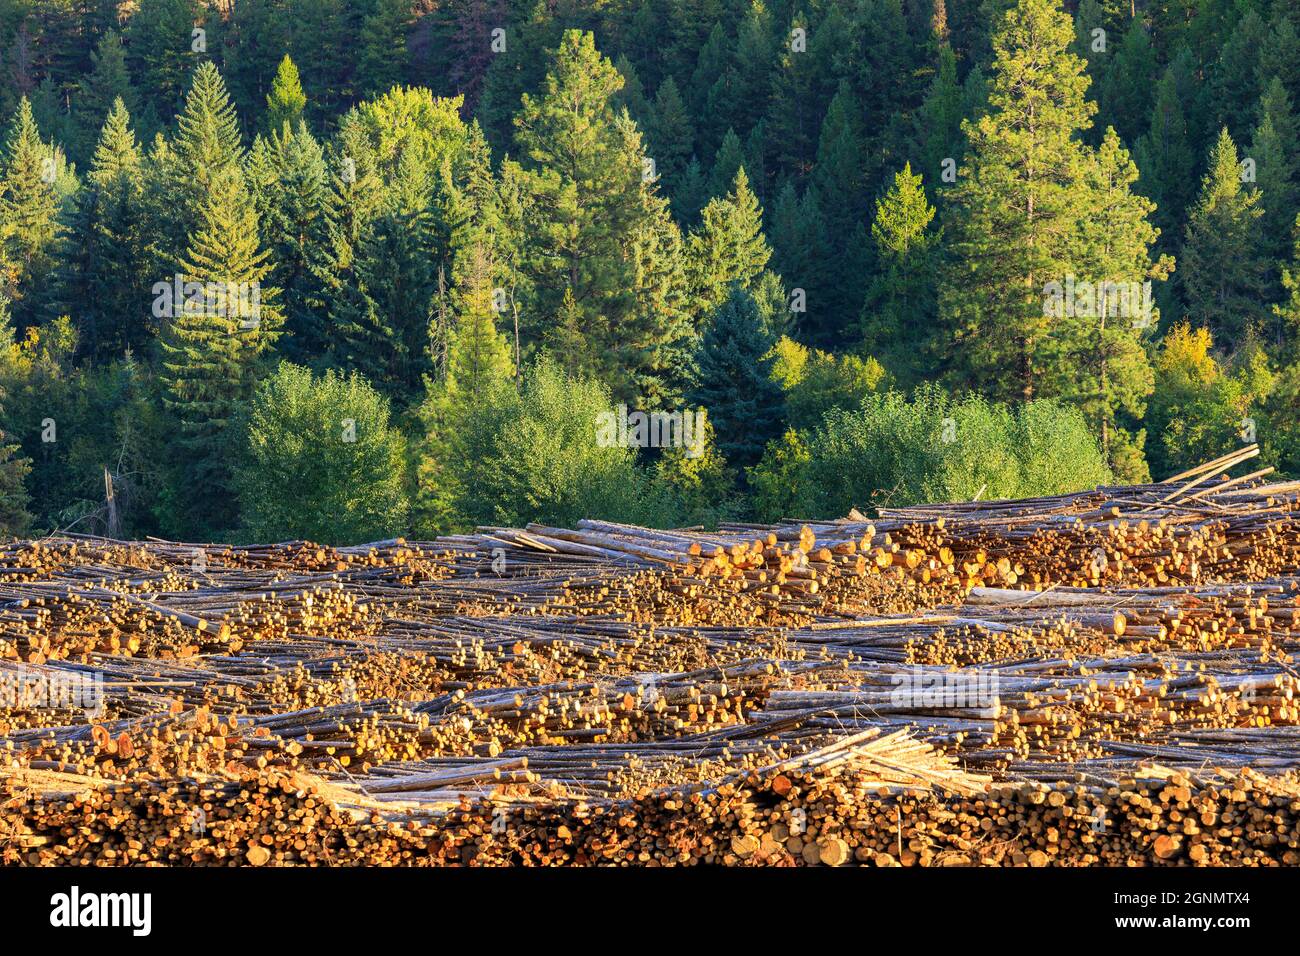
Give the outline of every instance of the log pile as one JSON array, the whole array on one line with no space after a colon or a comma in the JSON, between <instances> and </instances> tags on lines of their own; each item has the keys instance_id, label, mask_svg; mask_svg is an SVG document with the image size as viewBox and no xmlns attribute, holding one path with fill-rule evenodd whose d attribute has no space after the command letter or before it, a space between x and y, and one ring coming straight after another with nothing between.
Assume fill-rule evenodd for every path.
<instances>
[{"instance_id":1,"label":"log pile","mask_svg":"<svg viewBox=\"0 0 1300 956\"><path fill-rule=\"evenodd\" d=\"M1300 679L1294 660L1300 638L1300 484L1221 476L1250 457L1249 449L1165 483L1034 500L888 509L877 517L664 531L586 520L574 527L479 528L474 534L331 549L303 541L248 547L65 537L0 546L0 860L8 864L789 865L1290 865L1300 862Z\"/></svg>"}]
</instances>

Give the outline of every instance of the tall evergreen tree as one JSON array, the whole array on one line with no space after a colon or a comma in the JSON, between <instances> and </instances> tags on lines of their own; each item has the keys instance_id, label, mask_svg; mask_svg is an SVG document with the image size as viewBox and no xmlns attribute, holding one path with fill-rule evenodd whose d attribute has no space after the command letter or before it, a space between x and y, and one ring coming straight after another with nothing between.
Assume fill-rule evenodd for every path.
<instances>
[{"instance_id":1,"label":"tall evergreen tree","mask_svg":"<svg viewBox=\"0 0 1300 956\"><path fill-rule=\"evenodd\" d=\"M689 236L687 245L692 287L698 314L709 314L727 298L734 283L746 291L752 290L772 255L762 231L762 210L749 185L745 172L742 168L737 171L731 191L725 197L712 199L702 212L700 229Z\"/></svg>"},{"instance_id":2,"label":"tall evergreen tree","mask_svg":"<svg viewBox=\"0 0 1300 956\"><path fill-rule=\"evenodd\" d=\"M199 68L179 124L178 161L204 183L183 255L177 258L176 270L187 288L183 300L167 293L168 281L154 287L171 307L163 306L159 377L166 407L179 426L176 443L180 452L163 499L165 519L174 532L211 537L234 528L239 513L230 478L238 420L262 372L263 359L280 333L279 289L262 284L270 273L269 251L261 247L256 209L239 160L236 130L231 128L229 103L222 79L210 62Z\"/></svg>"},{"instance_id":3,"label":"tall evergreen tree","mask_svg":"<svg viewBox=\"0 0 1300 956\"><path fill-rule=\"evenodd\" d=\"M757 462L767 442L781 433L782 422L780 385L771 376L773 339L765 329L754 298L737 284L710 318L699 345L696 361L696 383L689 397L691 404L705 407L715 430L718 449L732 467L750 466Z\"/></svg>"},{"instance_id":4,"label":"tall evergreen tree","mask_svg":"<svg viewBox=\"0 0 1300 956\"><path fill-rule=\"evenodd\" d=\"M1184 105L1190 82L1190 60L1184 56L1169 65L1157 86L1149 130L1137 143L1135 154L1140 174L1139 189L1156 203L1155 219L1167 244L1180 238L1185 230L1186 214L1194 197L1196 158L1190 143L1190 135Z\"/></svg>"},{"instance_id":5,"label":"tall evergreen tree","mask_svg":"<svg viewBox=\"0 0 1300 956\"><path fill-rule=\"evenodd\" d=\"M1229 348L1241 342L1249 329L1261 327L1267 319L1268 264L1262 255L1258 224L1263 214L1257 191L1244 189L1237 149L1227 129L1223 128L1211 153L1209 168L1203 180L1199 198L1190 215L1179 272L1188 319L1195 325L1208 328L1216 342Z\"/></svg>"},{"instance_id":6,"label":"tall evergreen tree","mask_svg":"<svg viewBox=\"0 0 1300 956\"><path fill-rule=\"evenodd\" d=\"M955 340L951 355L955 379L999 399L1031 399L1039 393L1051 328L1042 303L1044 285L1074 272L1074 246L1080 217L1089 215L1088 197L1081 183L1087 166L1085 149L1075 136L1089 126L1095 107L1084 98L1088 82L1081 59L1067 50L1073 35L1069 17L1047 0L1020 0L1002 22L993 40L995 55L988 113L963 125L972 144L956 187L949 191L948 222L953 265L945 271L940 310Z\"/></svg>"},{"instance_id":7,"label":"tall evergreen tree","mask_svg":"<svg viewBox=\"0 0 1300 956\"><path fill-rule=\"evenodd\" d=\"M643 179L644 152L640 135L629 118L615 114L610 101L623 82L611 63L597 52L591 33L566 31L538 98L525 94L516 122L516 141L524 166L515 168L527 196L531 241L523 268L534 294L524 331L531 344L545 340L549 328L562 329L561 313L579 321L600 364L592 370L621 398L635 398L647 377L660 378L665 348L682 334L680 238L652 181Z\"/></svg>"},{"instance_id":8,"label":"tall evergreen tree","mask_svg":"<svg viewBox=\"0 0 1300 956\"><path fill-rule=\"evenodd\" d=\"M372 95L381 94L404 81L408 61L407 34L412 17L411 0L376 0L373 12L365 19L360 38L361 50L357 71L362 91Z\"/></svg>"},{"instance_id":9,"label":"tall evergreen tree","mask_svg":"<svg viewBox=\"0 0 1300 956\"><path fill-rule=\"evenodd\" d=\"M49 286L48 279L55 266L57 250L63 231L59 218L59 199L56 182L60 158L53 147L42 140L28 100L23 98L11 124L5 141L1 167L3 191L0 195L0 225L4 229L5 254L14 271L12 283L5 293L11 301L15 324L22 330L37 321Z\"/></svg>"},{"instance_id":10,"label":"tall evergreen tree","mask_svg":"<svg viewBox=\"0 0 1300 956\"><path fill-rule=\"evenodd\" d=\"M195 28L200 29L201 13L197 0L141 0L138 10L129 21L129 59L141 89L159 118L166 120L173 116L181 104L191 68L203 55L195 50Z\"/></svg>"},{"instance_id":11,"label":"tall evergreen tree","mask_svg":"<svg viewBox=\"0 0 1300 956\"><path fill-rule=\"evenodd\" d=\"M141 353L156 330L148 307L150 286L156 277L149 276L150 259L147 253L143 201L143 155L132 130L130 116L121 98L115 101L103 127L84 186L77 196L75 217L59 278L60 309L76 321L81 352L99 360L119 355L127 349Z\"/></svg>"},{"instance_id":12,"label":"tall evergreen tree","mask_svg":"<svg viewBox=\"0 0 1300 956\"><path fill-rule=\"evenodd\" d=\"M937 237L931 226L936 209L928 202L920 174L914 174L909 163L895 176L891 188L877 203L871 233L876 252L877 274L868 292L862 316L866 352L876 357L903 382L910 384L918 380L935 362L934 348L938 345L933 334L935 253Z\"/></svg>"},{"instance_id":13,"label":"tall evergreen tree","mask_svg":"<svg viewBox=\"0 0 1300 956\"><path fill-rule=\"evenodd\" d=\"M115 102L120 99L129 114L138 111L138 95L131 81L126 60L126 53L119 34L114 30L108 30L99 40L95 49L91 54L92 71L82 78L73 99L72 113L75 136L70 146L78 163L89 160L96 148L100 130Z\"/></svg>"},{"instance_id":14,"label":"tall evergreen tree","mask_svg":"<svg viewBox=\"0 0 1300 956\"><path fill-rule=\"evenodd\" d=\"M269 132L279 132L285 128L295 129L303 115L307 102L300 80L297 68L287 53L281 60L266 100L266 127Z\"/></svg>"}]
</instances>

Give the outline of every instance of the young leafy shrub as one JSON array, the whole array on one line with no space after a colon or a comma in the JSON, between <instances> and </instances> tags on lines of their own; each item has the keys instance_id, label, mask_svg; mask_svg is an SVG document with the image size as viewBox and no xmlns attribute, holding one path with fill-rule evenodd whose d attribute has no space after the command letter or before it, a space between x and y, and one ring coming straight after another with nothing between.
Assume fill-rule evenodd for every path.
<instances>
[{"instance_id":1,"label":"young leafy shrub","mask_svg":"<svg viewBox=\"0 0 1300 956\"><path fill-rule=\"evenodd\" d=\"M531 521L567 527L586 517L658 525L675 512L670 494L636 463L636 449L597 440L601 416L612 412L615 407L608 389L593 378L570 378L554 361L544 357L529 369L517 400L470 426L484 431L468 444L481 450L482 458L474 468L475 481L465 481L462 513L473 523L521 526ZM461 466L455 462L447 463L452 470Z\"/></svg>"},{"instance_id":2,"label":"young leafy shrub","mask_svg":"<svg viewBox=\"0 0 1300 956\"><path fill-rule=\"evenodd\" d=\"M309 370L286 362L257 389L245 427L245 457L236 467L235 481L240 497L246 539L268 541L302 538L328 544L352 544L394 536L404 531L409 507L405 487L405 442L399 431L391 425L389 403L357 373L345 377L328 370L322 378L314 378Z\"/></svg>"},{"instance_id":3,"label":"young leafy shrub","mask_svg":"<svg viewBox=\"0 0 1300 956\"><path fill-rule=\"evenodd\" d=\"M867 396L858 410L832 409L821 426L807 436L808 457L794 504L802 516L837 518L853 507L864 509L929 502L1006 498L1063 493L1095 486L1111 479L1100 451L1079 411L1048 401L1032 402L1016 410L972 395L954 400L935 385L922 385L910 399L895 391Z\"/></svg>"}]
</instances>

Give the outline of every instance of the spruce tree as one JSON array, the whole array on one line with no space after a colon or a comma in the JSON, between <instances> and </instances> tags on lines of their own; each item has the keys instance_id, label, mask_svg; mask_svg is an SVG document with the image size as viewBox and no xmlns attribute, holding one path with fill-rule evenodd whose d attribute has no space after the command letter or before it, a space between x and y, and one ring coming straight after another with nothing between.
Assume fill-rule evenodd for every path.
<instances>
[{"instance_id":1,"label":"spruce tree","mask_svg":"<svg viewBox=\"0 0 1300 956\"><path fill-rule=\"evenodd\" d=\"M768 264L771 254L762 230L762 210L749 185L745 172L742 167L736 174L731 191L725 197L712 199L701 213L701 226L688 237L687 247L694 306L698 314L708 315L727 298L734 283L749 291Z\"/></svg>"},{"instance_id":2,"label":"spruce tree","mask_svg":"<svg viewBox=\"0 0 1300 956\"><path fill-rule=\"evenodd\" d=\"M550 331L576 326L584 331L599 366L585 370L600 377L620 399L635 399L646 377L661 377L666 344L680 335L683 313L679 235L653 182L643 178L644 146L633 121L615 112L610 102L623 81L611 63L597 52L591 33L567 31L552 61L540 96L525 95L516 121L516 141L523 166L508 165L509 174L520 178L530 211L525 229L532 238L521 266L533 292L522 332L530 345L545 341Z\"/></svg>"},{"instance_id":3,"label":"spruce tree","mask_svg":"<svg viewBox=\"0 0 1300 956\"><path fill-rule=\"evenodd\" d=\"M1187 318L1195 325L1209 329L1216 342L1229 349L1241 342L1249 329L1262 326L1267 317L1268 264L1261 253L1259 192L1244 189L1237 149L1227 129L1223 128L1212 151L1198 200L1191 213L1179 269Z\"/></svg>"},{"instance_id":4,"label":"spruce tree","mask_svg":"<svg viewBox=\"0 0 1300 956\"><path fill-rule=\"evenodd\" d=\"M369 95L383 94L403 82L409 57L406 34L412 18L411 0L376 0L373 12L365 19L360 37L361 51L357 69L360 86L363 92Z\"/></svg>"},{"instance_id":5,"label":"spruce tree","mask_svg":"<svg viewBox=\"0 0 1300 956\"><path fill-rule=\"evenodd\" d=\"M1185 229L1187 212L1195 194L1195 172L1197 161L1190 143L1188 122L1184 110L1184 96L1190 81L1190 64L1186 58L1180 58L1169 66L1158 83L1148 131L1137 143L1135 155L1140 174L1139 189L1156 203L1155 221L1161 230L1165 246L1181 237Z\"/></svg>"},{"instance_id":6,"label":"spruce tree","mask_svg":"<svg viewBox=\"0 0 1300 956\"><path fill-rule=\"evenodd\" d=\"M139 8L129 22L129 58L132 62L132 71L149 103L161 119L170 119L180 106L191 67L203 55L194 51L193 31L201 20L200 9L196 0L141 0Z\"/></svg>"},{"instance_id":7,"label":"spruce tree","mask_svg":"<svg viewBox=\"0 0 1300 956\"><path fill-rule=\"evenodd\" d=\"M1050 395L1078 408L1098 438L1108 464L1117 464L1136 439L1121 429L1119 420L1139 422L1153 386L1153 376L1144 343L1160 321L1152 296L1146 296L1147 284L1167 278L1174 264L1166 256L1154 262L1150 253L1159 233L1150 221L1155 204L1132 189L1139 172L1114 128L1107 128L1096 154L1089 162L1083 185L1090 197L1086 215L1080 221L1080 244L1073 264L1079 278L1094 283L1095 298L1090 309L1086 301L1056 316L1049 354L1052 359L1044 384Z\"/></svg>"},{"instance_id":8,"label":"spruce tree","mask_svg":"<svg viewBox=\"0 0 1300 956\"><path fill-rule=\"evenodd\" d=\"M263 359L280 333L279 290L263 283L271 271L269 251L261 247L256 209L242 169L230 107L220 75L209 62L199 68L181 117L177 151L179 165L203 183L184 252L176 261L176 272L186 284L197 283L201 293L170 300L170 308L163 308L159 375L165 406L178 424L177 446L180 451L164 499L172 529L210 537L229 530L237 523L238 509L230 480L237 420L261 375Z\"/></svg>"},{"instance_id":9,"label":"spruce tree","mask_svg":"<svg viewBox=\"0 0 1300 956\"><path fill-rule=\"evenodd\" d=\"M1262 236L1261 253L1271 261L1286 259L1291 247L1291 229L1300 210L1300 199L1297 188L1297 174L1300 161L1300 129L1284 84L1275 76L1267 87L1258 107L1258 119L1254 129L1248 155L1255 163L1255 187L1260 194Z\"/></svg>"},{"instance_id":10,"label":"spruce tree","mask_svg":"<svg viewBox=\"0 0 1300 956\"><path fill-rule=\"evenodd\" d=\"M780 386L770 374L774 360L771 352L774 341L765 329L754 298L737 284L732 287L723 303L711 316L702 336L696 358L696 381L689 397L690 404L705 407L716 432L717 446L731 467L747 467L756 463L768 441L780 434L782 423Z\"/></svg>"},{"instance_id":11,"label":"spruce tree","mask_svg":"<svg viewBox=\"0 0 1300 956\"><path fill-rule=\"evenodd\" d=\"M327 206L329 199L329 174L323 150L302 121L291 127L286 123L268 137L259 137L250 153L246 167L263 237L271 253L271 284L281 289L286 335L280 350L302 364L317 361L329 351L322 313L318 306L323 292L313 267L323 256L322 246L327 240Z\"/></svg>"}]
</instances>

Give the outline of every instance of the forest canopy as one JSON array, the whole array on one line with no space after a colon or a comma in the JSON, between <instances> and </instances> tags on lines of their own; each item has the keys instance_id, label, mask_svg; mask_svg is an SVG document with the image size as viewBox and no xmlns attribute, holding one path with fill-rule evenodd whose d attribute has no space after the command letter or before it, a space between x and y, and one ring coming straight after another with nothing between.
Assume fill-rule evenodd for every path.
<instances>
[{"instance_id":1,"label":"forest canopy","mask_svg":"<svg viewBox=\"0 0 1300 956\"><path fill-rule=\"evenodd\" d=\"M0 533L64 531L200 540L308 538L328 543L445 533L473 526L600 517L663 526L824 516L914 501L1040 495L1162 477L1254 441L1265 465L1300 476L1300 118L1300 5L1291 0L1070 0L636 0L528 2L505 0L0 1Z\"/></svg>"}]
</instances>

